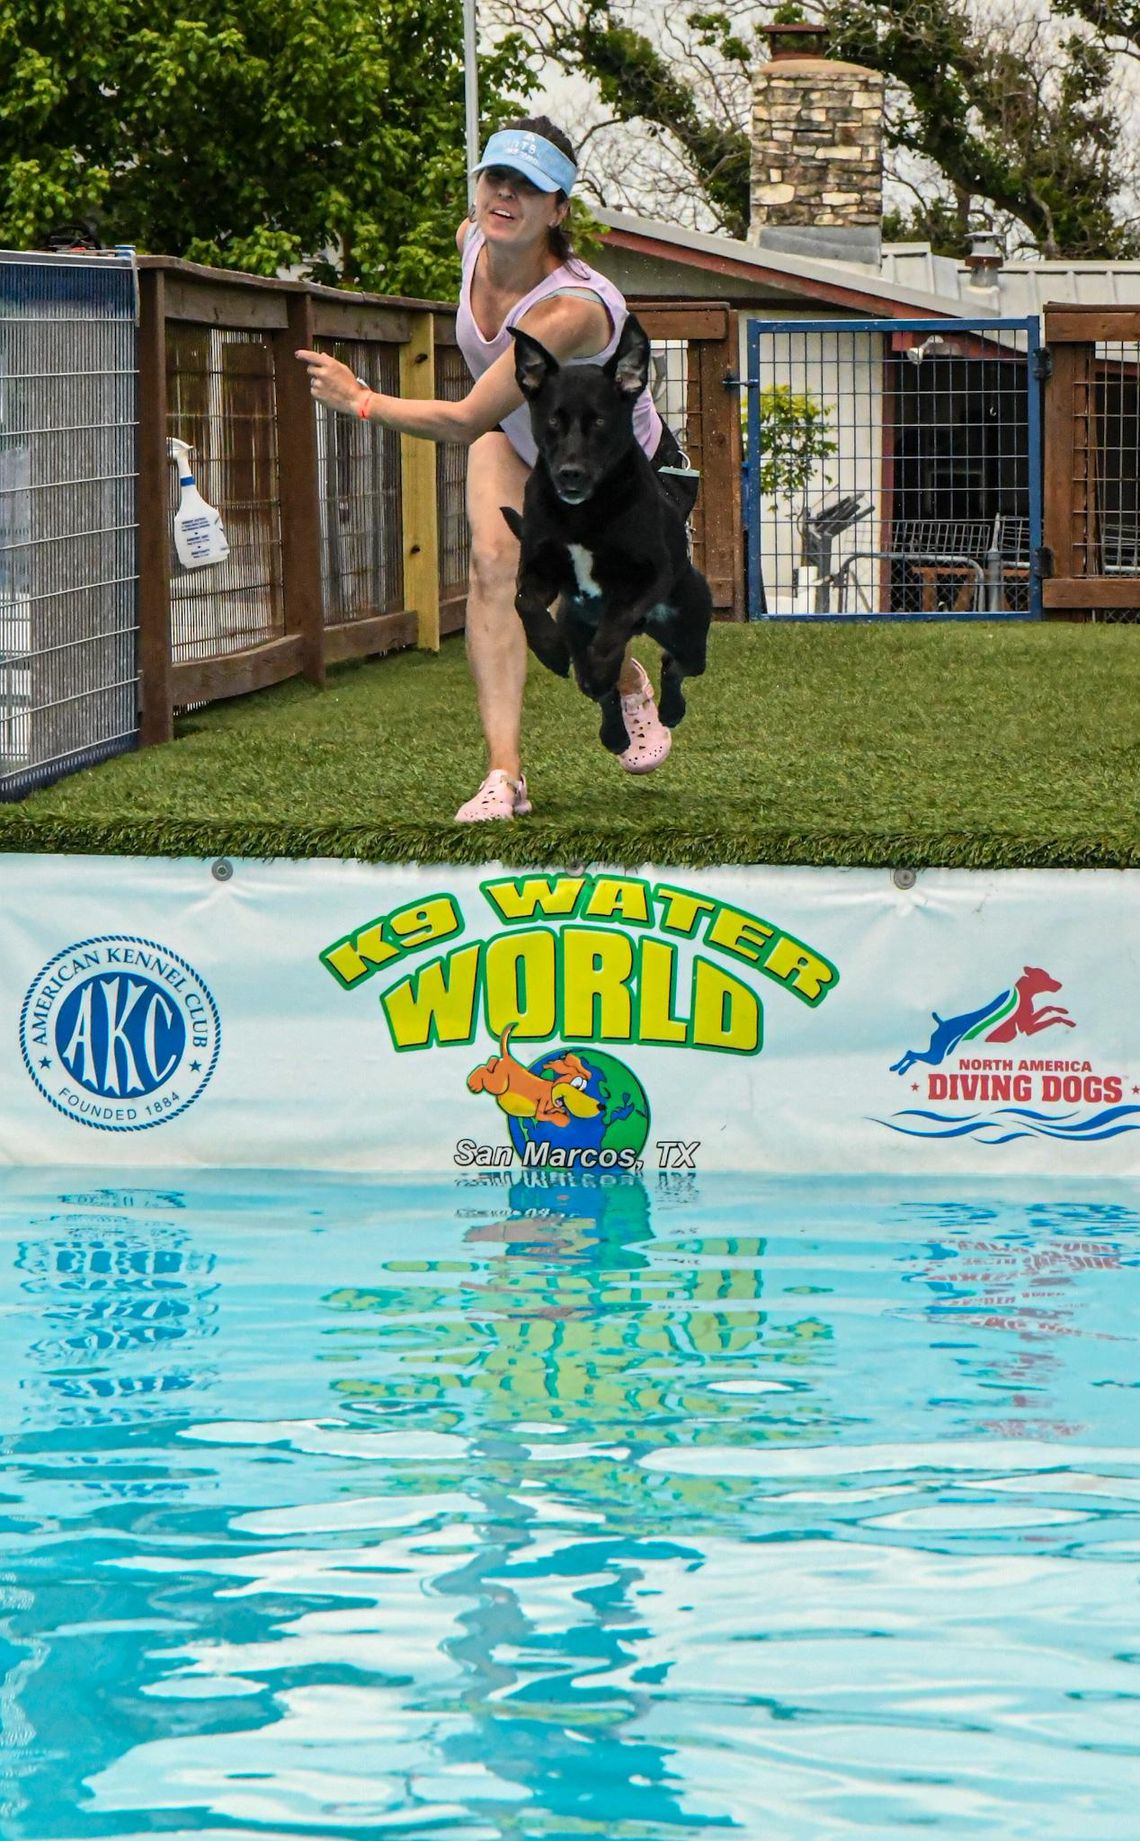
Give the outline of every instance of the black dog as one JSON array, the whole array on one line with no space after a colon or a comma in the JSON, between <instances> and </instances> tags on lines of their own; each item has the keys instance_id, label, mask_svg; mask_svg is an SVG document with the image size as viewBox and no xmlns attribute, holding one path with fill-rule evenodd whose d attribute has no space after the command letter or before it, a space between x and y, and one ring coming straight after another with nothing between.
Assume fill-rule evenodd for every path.
<instances>
[{"instance_id":1,"label":"black dog","mask_svg":"<svg viewBox=\"0 0 1140 1841\"><path fill-rule=\"evenodd\" d=\"M690 564L683 518L667 497L633 431L633 407L647 383L651 347L644 330L632 315L626 320L615 352L605 364L561 366L533 336L514 328L516 377L529 406L539 456L525 489L523 515L505 506L502 514L522 545L515 603L531 649L550 670L566 677L572 663L580 689L602 707L602 744L618 755L630 745L617 685L627 643L634 634L647 631L664 652L658 709L662 724L674 728L686 711L681 679L704 672L712 598L704 577ZM548 611L557 596L562 597L556 619Z\"/></svg>"}]
</instances>

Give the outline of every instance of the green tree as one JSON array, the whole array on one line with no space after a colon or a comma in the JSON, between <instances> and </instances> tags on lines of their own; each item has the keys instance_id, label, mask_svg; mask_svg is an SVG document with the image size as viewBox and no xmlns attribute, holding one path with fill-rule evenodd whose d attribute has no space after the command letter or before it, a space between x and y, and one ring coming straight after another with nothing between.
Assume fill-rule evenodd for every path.
<instances>
[{"instance_id":1,"label":"green tree","mask_svg":"<svg viewBox=\"0 0 1140 1841\"><path fill-rule=\"evenodd\" d=\"M1140 51L1140 0L1055 0L1049 21L1020 9L1004 18L958 0L809 0L806 8L791 0L760 15L788 20L805 16L828 24L832 53L882 71L888 80L886 143L891 158L917 156L934 176L917 184L914 208L887 221L889 232L922 235L944 253L962 253L970 213L981 205L1010 225L1014 241L1030 244L1046 255L1123 258L1140 250L1136 221L1122 201L1130 176L1121 118L1111 91L1114 49ZM493 0L499 18L563 68L593 80L611 123L637 122L668 142L692 183L689 192L729 235L746 238L749 218L751 70L768 55L754 0L725 0L650 24L640 0ZM1082 29L1065 31L1057 22L1065 14L1081 15ZM678 197L686 191L683 178L674 179Z\"/></svg>"},{"instance_id":2,"label":"green tree","mask_svg":"<svg viewBox=\"0 0 1140 1841\"><path fill-rule=\"evenodd\" d=\"M194 0L183 9L154 0L7 0L0 8L0 245L36 248L59 222L90 221L103 241L269 275L283 266L303 266L313 279L423 297L448 297L458 281L453 231L466 205L461 0ZM517 109L529 79L518 41L507 38L480 67L484 126Z\"/></svg>"},{"instance_id":3,"label":"green tree","mask_svg":"<svg viewBox=\"0 0 1140 1841\"><path fill-rule=\"evenodd\" d=\"M759 392L760 453L759 488L762 494L786 498L790 503L799 496L806 500L807 489L817 477L818 464L838 451L838 444L831 437L827 411L807 393L799 393L784 385L772 385ZM742 424L747 432L747 407L742 408ZM822 475L824 483L830 484L830 477L825 468Z\"/></svg>"},{"instance_id":4,"label":"green tree","mask_svg":"<svg viewBox=\"0 0 1140 1841\"><path fill-rule=\"evenodd\" d=\"M1140 60L1140 0L1054 0L1055 9L1061 14L1081 19L1094 28L1102 39L1132 58Z\"/></svg>"},{"instance_id":5,"label":"green tree","mask_svg":"<svg viewBox=\"0 0 1140 1841\"><path fill-rule=\"evenodd\" d=\"M930 161L943 175L943 186L921 199L910 225L949 253L961 252L971 205L981 201L1022 228L1020 236L1047 257L1123 258L1137 253L1136 226L1121 213L1122 124L1110 92L1112 57L1102 42L1087 33L1062 34L1038 16L981 21L959 0L906 0L888 7L880 0L847 0L827 8L835 53L881 70L904 94L888 128L889 145Z\"/></svg>"}]
</instances>

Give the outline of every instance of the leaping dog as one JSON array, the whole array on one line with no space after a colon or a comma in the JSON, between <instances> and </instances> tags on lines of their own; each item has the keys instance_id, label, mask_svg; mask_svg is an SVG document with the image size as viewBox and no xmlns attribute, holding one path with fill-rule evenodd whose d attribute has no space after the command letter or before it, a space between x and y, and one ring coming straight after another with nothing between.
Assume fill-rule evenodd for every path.
<instances>
[{"instance_id":1,"label":"leaping dog","mask_svg":"<svg viewBox=\"0 0 1140 1841\"><path fill-rule=\"evenodd\" d=\"M470 1091L490 1093L504 1112L512 1116L533 1118L538 1122L565 1128L573 1117L587 1118L596 1116L602 1109L601 1102L586 1091L591 1071L572 1051L544 1063L542 1075L535 1074L510 1054L508 1044L515 1025L507 1024L500 1037L500 1053L473 1070L466 1079Z\"/></svg>"},{"instance_id":2,"label":"leaping dog","mask_svg":"<svg viewBox=\"0 0 1140 1841\"><path fill-rule=\"evenodd\" d=\"M933 1067L941 1064L964 1039L982 1035L988 1022L996 1025L983 1036L987 1042L1008 1043L1020 1035L1030 1036L1056 1025L1076 1027L1065 1007L1054 1005L1035 1006L1035 998L1042 992L1057 992L1062 985L1042 968L1026 966L1015 984L975 1011L945 1020L932 1012L935 1027L926 1050L908 1050L890 1070L904 1076L918 1060Z\"/></svg>"},{"instance_id":3,"label":"leaping dog","mask_svg":"<svg viewBox=\"0 0 1140 1841\"><path fill-rule=\"evenodd\" d=\"M627 318L614 353L606 363L561 366L536 339L515 327L516 379L530 406L538 457L525 488L523 514L503 506L503 517L522 544L515 602L530 648L551 671L566 677L572 664L580 689L602 708L601 741L608 750L621 755L630 745L617 685L627 644L633 635L646 631L664 650L658 710L661 723L673 729L686 713L681 679L704 672L712 603L708 583L690 562L684 520L662 489L633 429L633 409L648 380L650 340L633 315ZM561 597L556 618L548 610Z\"/></svg>"}]
</instances>

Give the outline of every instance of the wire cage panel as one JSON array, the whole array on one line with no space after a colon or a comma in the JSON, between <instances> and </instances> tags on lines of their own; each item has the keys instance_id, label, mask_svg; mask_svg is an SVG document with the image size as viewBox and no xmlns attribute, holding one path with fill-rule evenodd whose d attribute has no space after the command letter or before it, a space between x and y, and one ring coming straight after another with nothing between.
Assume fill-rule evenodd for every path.
<instances>
[{"instance_id":1,"label":"wire cage panel","mask_svg":"<svg viewBox=\"0 0 1140 1841\"><path fill-rule=\"evenodd\" d=\"M134 746L137 733L137 315L133 265L117 257L71 257L0 252L0 798L14 799L75 769Z\"/></svg>"},{"instance_id":2,"label":"wire cage panel","mask_svg":"<svg viewBox=\"0 0 1140 1841\"><path fill-rule=\"evenodd\" d=\"M1095 490L1073 502L1073 533L1080 574L1140 578L1140 341L1113 340L1096 343L1094 375L1081 431L1092 452L1085 457ZM1140 606L1093 610L1090 617L1099 621L1134 623L1140 621Z\"/></svg>"},{"instance_id":3,"label":"wire cage panel","mask_svg":"<svg viewBox=\"0 0 1140 1841\"><path fill-rule=\"evenodd\" d=\"M470 533L466 505L467 448L464 444L445 442L437 445L437 511L440 597L447 598L466 592L470 561ZM437 343L435 354L435 385L437 398L448 401L460 401L469 391L473 381L458 346Z\"/></svg>"},{"instance_id":4,"label":"wire cage panel","mask_svg":"<svg viewBox=\"0 0 1140 1841\"><path fill-rule=\"evenodd\" d=\"M167 434L192 445L191 465L201 496L221 513L229 546L228 558L205 568L185 569L173 547L173 522L179 499L177 468L169 466L171 655L174 664L223 656L284 635L284 623L274 353L268 334L172 321L167 328Z\"/></svg>"},{"instance_id":5,"label":"wire cage panel","mask_svg":"<svg viewBox=\"0 0 1140 1841\"><path fill-rule=\"evenodd\" d=\"M404 603L400 434L327 409L317 414L318 485L320 506L323 616L326 627L400 610ZM334 355L377 393L399 395L399 348L395 344L317 339L317 348Z\"/></svg>"},{"instance_id":6,"label":"wire cage panel","mask_svg":"<svg viewBox=\"0 0 1140 1841\"><path fill-rule=\"evenodd\" d=\"M1025 617L1039 612L1035 560L1040 548L1041 484L1038 387L1028 354L1036 345L1035 322L753 322L749 329L745 483L749 560L749 610L751 618Z\"/></svg>"}]
</instances>

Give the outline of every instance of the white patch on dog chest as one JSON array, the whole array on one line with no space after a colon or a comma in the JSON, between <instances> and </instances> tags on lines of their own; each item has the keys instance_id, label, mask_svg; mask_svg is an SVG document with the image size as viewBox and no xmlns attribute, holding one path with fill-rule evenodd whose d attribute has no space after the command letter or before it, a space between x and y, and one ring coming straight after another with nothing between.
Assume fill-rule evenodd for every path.
<instances>
[{"instance_id":1,"label":"white patch on dog chest","mask_svg":"<svg viewBox=\"0 0 1140 1841\"><path fill-rule=\"evenodd\" d=\"M603 591L592 574L593 555L583 545L569 544L567 546L578 587L579 593L588 597L599 597Z\"/></svg>"}]
</instances>

